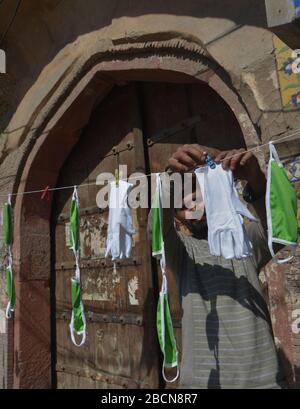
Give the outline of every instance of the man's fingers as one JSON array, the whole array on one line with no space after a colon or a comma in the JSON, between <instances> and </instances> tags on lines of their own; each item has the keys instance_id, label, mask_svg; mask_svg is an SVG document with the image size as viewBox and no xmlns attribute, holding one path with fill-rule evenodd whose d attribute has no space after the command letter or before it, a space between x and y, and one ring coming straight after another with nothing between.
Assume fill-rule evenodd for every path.
<instances>
[{"instance_id":1,"label":"man's fingers","mask_svg":"<svg viewBox=\"0 0 300 409\"><path fill-rule=\"evenodd\" d=\"M226 170L230 168L230 164L233 157L233 156L237 154L237 150L230 150L232 151L227 151L225 156L221 161L223 169Z\"/></svg>"},{"instance_id":2,"label":"man's fingers","mask_svg":"<svg viewBox=\"0 0 300 409\"><path fill-rule=\"evenodd\" d=\"M204 162L204 157L203 153L204 151L199 145L195 144L191 145L185 145L182 147L182 151L191 157L196 163L197 164L203 164Z\"/></svg>"},{"instance_id":3,"label":"man's fingers","mask_svg":"<svg viewBox=\"0 0 300 409\"><path fill-rule=\"evenodd\" d=\"M177 149L177 150L172 156L169 160L169 165L172 170L177 172L184 173L189 171L194 168L198 165L205 165L205 157L204 152L207 152L213 159L221 153L218 149L206 147L198 144L186 144ZM220 156L223 158L223 155Z\"/></svg>"},{"instance_id":4,"label":"man's fingers","mask_svg":"<svg viewBox=\"0 0 300 409\"><path fill-rule=\"evenodd\" d=\"M172 170L172 171L182 173L188 172L189 168L186 166L182 164L177 160L173 157L172 156L169 160L169 165Z\"/></svg>"},{"instance_id":5,"label":"man's fingers","mask_svg":"<svg viewBox=\"0 0 300 409\"><path fill-rule=\"evenodd\" d=\"M173 156L174 160L175 159L182 164L188 167L188 168L192 168L196 166L196 163L193 158L189 154L184 152L185 151L177 151Z\"/></svg>"},{"instance_id":6,"label":"man's fingers","mask_svg":"<svg viewBox=\"0 0 300 409\"><path fill-rule=\"evenodd\" d=\"M217 163L220 163L226 156L228 152L229 151L224 151L220 152L215 158L215 162Z\"/></svg>"},{"instance_id":7,"label":"man's fingers","mask_svg":"<svg viewBox=\"0 0 300 409\"><path fill-rule=\"evenodd\" d=\"M251 152L245 152L245 153L242 158L240 162L241 167L242 166L245 165L250 158L254 157L254 156L253 152L249 151Z\"/></svg>"},{"instance_id":8,"label":"man's fingers","mask_svg":"<svg viewBox=\"0 0 300 409\"><path fill-rule=\"evenodd\" d=\"M235 170L240 163L245 153L245 151L244 149L240 149L236 151L236 154L233 154L230 160L229 166L231 170Z\"/></svg>"}]
</instances>

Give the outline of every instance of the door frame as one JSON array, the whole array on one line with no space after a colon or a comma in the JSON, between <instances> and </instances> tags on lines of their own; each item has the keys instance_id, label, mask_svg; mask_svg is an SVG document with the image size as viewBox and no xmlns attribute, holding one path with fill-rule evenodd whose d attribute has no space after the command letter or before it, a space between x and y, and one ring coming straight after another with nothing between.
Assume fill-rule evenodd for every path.
<instances>
[{"instance_id":1,"label":"door frame","mask_svg":"<svg viewBox=\"0 0 300 409\"><path fill-rule=\"evenodd\" d=\"M185 83L204 82L219 94L231 109L240 125L247 147L259 145L259 138L248 114L237 93L232 87L225 72L212 60L205 56L203 50L199 53L199 44L194 50L189 43L189 48L174 48L167 53L158 47L143 49L139 47L133 52L133 47L126 53L116 46L108 55L95 55L87 65L83 66L81 74L66 88L61 93L61 98L57 98L56 106L49 108L49 115L40 118L41 124L32 137L23 155L20 167L20 180L14 205L14 234L15 240L13 245L15 280L17 304L13 324L14 335L9 347L13 354L13 388L51 388L51 314L50 291L51 255L50 225L52 202L52 194L49 201L41 201L40 194L22 195L23 192L56 185L61 167L80 137L80 130L88 123L92 110L110 91L114 84L121 84L128 81L156 81Z\"/></svg>"}]
</instances>

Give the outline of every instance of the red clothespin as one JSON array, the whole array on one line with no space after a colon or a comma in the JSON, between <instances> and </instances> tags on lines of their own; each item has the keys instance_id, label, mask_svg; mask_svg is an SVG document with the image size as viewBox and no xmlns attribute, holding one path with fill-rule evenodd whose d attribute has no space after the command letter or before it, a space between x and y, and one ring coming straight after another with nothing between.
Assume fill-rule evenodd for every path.
<instances>
[{"instance_id":1,"label":"red clothespin","mask_svg":"<svg viewBox=\"0 0 300 409\"><path fill-rule=\"evenodd\" d=\"M46 200L48 201L50 199L50 195L49 188L51 188L47 185L43 191L41 196L41 200L47 199Z\"/></svg>"}]
</instances>

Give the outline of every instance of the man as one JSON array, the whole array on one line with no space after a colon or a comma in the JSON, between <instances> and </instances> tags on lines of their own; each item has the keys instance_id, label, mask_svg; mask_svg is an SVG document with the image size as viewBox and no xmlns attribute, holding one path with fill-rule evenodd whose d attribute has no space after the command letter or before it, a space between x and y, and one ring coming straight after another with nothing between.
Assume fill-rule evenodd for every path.
<instances>
[{"instance_id":1,"label":"man","mask_svg":"<svg viewBox=\"0 0 300 409\"><path fill-rule=\"evenodd\" d=\"M182 321L182 342L180 386L184 388L285 388L284 377L277 355L273 338L269 313L258 278L259 271L271 258L267 245L266 218L264 199L266 187L266 180L257 160L253 154L242 149L224 152L194 144L181 146L168 161L168 172L178 172L182 174L193 171L197 166L205 165L205 151L214 158L216 163L221 163L225 170L231 169L235 178L247 181L244 198L251 203L260 222L251 222L246 225L248 235L253 245L253 256L239 260L228 260L210 255L207 239L207 226L205 216L200 220L186 219L186 208L172 210L167 208L163 210L163 223L167 269L171 269L175 275L180 291L183 314ZM176 229L174 224L184 226L189 235ZM167 186L163 186L164 195L169 195Z\"/></svg>"}]
</instances>

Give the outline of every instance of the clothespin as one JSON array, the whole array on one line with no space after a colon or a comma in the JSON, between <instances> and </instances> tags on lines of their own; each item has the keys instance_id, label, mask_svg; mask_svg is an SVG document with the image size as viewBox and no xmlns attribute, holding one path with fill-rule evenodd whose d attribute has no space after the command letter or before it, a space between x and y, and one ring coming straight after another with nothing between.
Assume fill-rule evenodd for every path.
<instances>
[{"instance_id":1,"label":"clothespin","mask_svg":"<svg viewBox=\"0 0 300 409\"><path fill-rule=\"evenodd\" d=\"M119 171L119 169L116 169L115 172L115 180L117 188L119 185L119 181L121 180L122 176L122 171Z\"/></svg>"},{"instance_id":2,"label":"clothespin","mask_svg":"<svg viewBox=\"0 0 300 409\"><path fill-rule=\"evenodd\" d=\"M211 169L215 169L216 168L216 164L215 162L210 155L209 156L207 152L204 152L205 160L205 161L207 164Z\"/></svg>"},{"instance_id":3,"label":"clothespin","mask_svg":"<svg viewBox=\"0 0 300 409\"><path fill-rule=\"evenodd\" d=\"M119 184L120 177L119 173L119 169L116 169L115 172L115 179L116 185L118 188Z\"/></svg>"},{"instance_id":4,"label":"clothespin","mask_svg":"<svg viewBox=\"0 0 300 409\"><path fill-rule=\"evenodd\" d=\"M120 169L119 157L119 153L117 150L115 154L116 156L117 167L115 171L115 177L116 185L118 188L120 179L122 176L122 172L120 172L119 167Z\"/></svg>"},{"instance_id":5,"label":"clothespin","mask_svg":"<svg viewBox=\"0 0 300 409\"><path fill-rule=\"evenodd\" d=\"M48 184L43 191L41 196L41 200L47 199L46 200L48 201L50 197L50 195L49 188L50 188Z\"/></svg>"}]
</instances>

